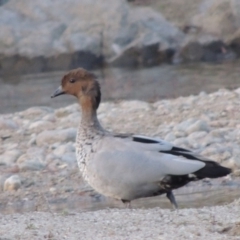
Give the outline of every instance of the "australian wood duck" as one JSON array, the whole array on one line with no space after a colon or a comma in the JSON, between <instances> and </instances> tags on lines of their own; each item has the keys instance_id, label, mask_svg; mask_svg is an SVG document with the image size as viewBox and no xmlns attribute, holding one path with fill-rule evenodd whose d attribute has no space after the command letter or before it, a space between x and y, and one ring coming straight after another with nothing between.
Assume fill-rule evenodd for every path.
<instances>
[{"instance_id":1,"label":"australian wood duck","mask_svg":"<svg viewBox=\"0 0 240 240\"><path fill-rule=\"evenodd\" d=\"M190 182L206 178L215 178L224 176L232 172L230 169L222 166L215 162L198 155L188 150L174 146L170 143L157 138L152 138L144 136L135 136L127 137L119 135L115 135L105 130L98 121L97 114L97 110L101 100L101 96L100 85L96 79L95 75L81 68L68 72L62 79L61 85L52 96L52 98L63 94L70 94L77 98L82 110L82 114L78 130L76 141L76 154L79 167L83 177L96 191L106 196L121 200L126 204L135 199L166 194L173 206L177 208L177 204L173 195L172 190L183 186Z\"/></svg>"}]
</instances>

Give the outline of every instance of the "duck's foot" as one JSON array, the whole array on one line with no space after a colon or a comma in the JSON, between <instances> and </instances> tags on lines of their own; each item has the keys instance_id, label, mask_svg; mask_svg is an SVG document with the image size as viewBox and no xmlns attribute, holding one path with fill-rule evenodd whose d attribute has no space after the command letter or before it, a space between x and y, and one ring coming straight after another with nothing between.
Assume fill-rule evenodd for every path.
<instances>
[{"instance_id":1,"label":"duck's foot","mask_svg":"<svg viewBox=\"0 0 240 240\"><path fill-rule=\"evenodd\" d=\"M173 191L169 191L169 193L168 191L166 195L167 197L170 201L174 209L178 209L178 205L175 199L175 197L172 192Z\"/></svg>"}]
</instances>

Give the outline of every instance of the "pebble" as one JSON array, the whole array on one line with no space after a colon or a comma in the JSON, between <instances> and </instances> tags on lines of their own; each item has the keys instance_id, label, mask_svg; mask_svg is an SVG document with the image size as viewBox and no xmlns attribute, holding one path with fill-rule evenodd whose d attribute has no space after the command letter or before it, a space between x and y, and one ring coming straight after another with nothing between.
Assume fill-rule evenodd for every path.
<instances>
[{"instance_id":1,"label":"pebble","mask_svg":"<svg viewBox=\"0 0 240 240\"><path fill-rule=\"evenodd\" d=\"M74 112L79 111L79 107L78 104L74 104L72 105L71 105L67 107L63 108L58 108L60 109L55 110L55 116L59 118L65 117L70 114L72 113L76 113Z\"/></svg>"},{"instance_id":2,"label":"pebble","mask_svg":"<svg viewBox=\"0 0 240 240\"><path fill-rule=\"evenodd\" d=\"M31 139L28 141L27 146L30 147L36 144L36 136L37 136L34 132L31 136Z\"/></svg>"},{"instance_id":3,"label":"pebble","mask_svg":"<svg viewBox=\"0 0 240 240\"><path fill-rule=\"evenodd\" d=\"M178 131L180 131L185 132L189 127L190 126L196 122L197 120L198 122L198 119L192 118L191 119L185 120L178 124L176 124L173 130L177 132Z\"/></svg>"},{"instance_id":4,"label":"pebble","mask_svg":"<svg viewBox=\"0 0 240 240\"><path fill-rule=\"evenodd\" d=\"M25 118L34 120L35 119L39 118L48 113L50 113L54 111L52 108L48 107L31 107L26 110L22 112L21 112L20 116L24 117Z\"/></svg>"},{"instance_id":5,"label":"pebble","mask_svg":"<svg viewBox=\"0 0 240 240\"><path fill-rule=\"evenodd\" d=\"M62 161L67 163L71 165L74 164L74 165L77 164L76 155L75 153L71 152L67 153L66 153L62 155L61 159Z\"/></svg>"},{"instance_id":6,"label":"pebble","mask_svg":"<svg viewBox=\"0 0 240 240\"><path fill-rule=\"evenodd\" d=\"M46 154L45 152L45 148L31 147L33 148L29 148L26 153L20 156L17 160L17 164L19 164L30 161L38 161L43 162L44 159Z\"/></svg>"},{"instance_id":7,"label":"pebble","mask_svg":"<svg viewBox=\"0 0 240 240\"><path fill-rule=\"evenodd\" d=\"M77 130L73 128L67 128L69 129L55 130L44 131L39 134L36 139L36 142L38 146L42 146L52 144L58 142L67 142L71 141L73 142L75 141L76 135Z\"/></svg>"},{"instance_id":8,"label":"pebble","mask_svg":"<svg viewBox=\"0 0 240 240\"><path fill-rule=\"evenodd\" d=\"M192 132L203 131L209 132L210 129L206 121L202 120L198 120L192 124L186 129L186 133L189 134L194 133Z\"/></svg>"},{"instance_id":9,"label":"pebble","mask_svg":"<svg viewBox=\"0 0 240 240\"><path fill-rule=\"evenodd\" d=\"M0 118L0 130L3 129L7 129L5 128L10 129L14 129L12 130L18 129L18 125L14 121L10 119L6 119Z\"/></svg>"},{"instance_id":10,"label":"pebble","mask_svg":"<svg viewBox=\"0 0 240 240\"><path fill-rule=\"evenodd\" d=\"M52 122L41 120L37 121L36 121L31 124L30 123L29 129L32 130L39 132L45 130L53 129L54 128L54 124Z\"/></svg>"},{"instance_id":11,"label":"pebble","mask_svg":"<svg viewBox=\"0 0 240 240\"><path fill-rule=\"evenodd\" d=\"M80 119L80 115L77 111L76 113L72 113L63 118L61 118L61 125L64 126L64 125L69 126L76 127L76 129L79 124Z\"/></svg>"},{"instance_id":12,"label":"pebble","mask_svg":"<svg viewBox=\"0 0 240 240\"><path fill-rule=\"evenodd\" d=\"M19 157L22 153L20 150L16 149L11 149L13 150L7 150L4 154L0 155L0 161L1 163L10 164L15 163Z\"/></svg>"},{"instance_id":13,"label":"pebble","mask_svg":"<svg viewBox=\"0 0 240 240\"><path fill-rule=\"evenodd\" d=\"M22 171L39 171L44 169L46 165L37 160L32 160L30 161L26 161L19 164L18 165L18 166L21 172Z\"/></svg>"},{"instance_id":14,"label":"pebble","mask_svg":"<svg viewBox=\"0 0 240 240\"><path fill-rule=\"evenodd\" d=\"M180 131L174 131L174 136L177 138L187 137L185 136L187 135L186 132Z\"/></svg>"},{"instance_id":15,"label":"pebble","mask_svg":"<svg viewBox=\"0 0 240 240\"><path fill-rule=\"evenodd\" d=\"M134 100L130 100L132 101L123 101L119 103L119 107L121 108L125 108L125 109L137 111L138 110L144 110L146 111L150 110L150 106L149 103L142 101Z\"/></svg>"},{"instance_id":16,"label":"pebble","mask_svg":"<svg viewBox=\"0 0 240 240\"><path fill-rule=\"evenodd\" d=\"M232 157L236 165L240 168L240 149L238 148L233 148L232 152L232 156L234 157Z\"/></svg>"},{"instance_id":17,"label":"pebble","mask_svg":"<svg viewBox=\"0 0 240 240\"><path fill-rule=\"evenodd\" d=\"M53 152L56 156L61 156L66 152L75 152L75 148L72 143L69 143L65 145L61 145L57 147L56 148Z\"/></svg>"},{"instance_id":18,"label":"pebble","mask_svg":"<svg viewBox=\"0 0 240 240\"><path fill-rule=\"evenodd\" d=\"M50 164L56 161L56 159L59 159L57 158L56 157L54 154L50 153L51 154L47 154L45 158L45 162Z\"/></svg>"},{"instance_id":19,"label":"pebble","mask_svg":"<svg viewBox=\"0 0 240 240\"><path fill-rule=\"evenodd\" d=\"M240 177L240 170L235 170L234 173L235 176Z\"/></svg>"},{"instance_id":20,"label":"pebble","mask_svg":"<svg viewBox=\"0 0 240 240\"><path fill-rule=\"evenodd\" d=\"M189 148L189 143L187 139L188 138L178 138L173 142L175 146L177 146L185 148Z\"/></svg>"},{"instance_id":21,"label":"pebble","mask_svg":"<svg viewBox=\"0 0 240 240\"><path fill-rule=\"evenodd\" d=\"M42 119L42 120L51 122L55 122L56 120L56 118L54 114L52 113L45 115Z\"/></svg>"},{"instance_id":22,"label":"pebble","mask_svg":"<svg viewBox=\"0 0 240 240\"><path fill-rule=\"evenodd\" d=\"M176 139L175 134L174 134L171 132L167 134L164 139L166 141L172 142Z\"/></svg>"},{"instance_id":23,"label":"pebble","mask_svg":"<svg viewBox=\"0 0 240 240\"><path fill-rule=\"evenodd\" d=\"M203 140L204 138L207 134L206 132L202 131L196 131L198 132L194 132L190 134L187 138L190 146L191 147L195 149L205 147L204 144Z\"/></svg>"},{"instance_id":24,"label":"pebble","mask_svg":"<svg viewBox=\"0 0 240 240\"><path fill-rule=\"evenodd\" d=\"M17 175L13 175L11 176L5 180L4 185L4 191L11 191L19 189L21 186L21 180L19 176Z\"/></svg>"}]
</instances>

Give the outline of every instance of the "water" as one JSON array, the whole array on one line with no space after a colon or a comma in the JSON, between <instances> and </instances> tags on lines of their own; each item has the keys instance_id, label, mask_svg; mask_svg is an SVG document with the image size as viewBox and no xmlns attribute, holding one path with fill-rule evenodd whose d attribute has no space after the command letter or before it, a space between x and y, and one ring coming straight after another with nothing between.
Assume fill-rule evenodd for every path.
<instances>
[{"instance_id":1,"label":"water","mask_svg":"<svg viewBox=\"0 0 240 240\"><path fill-rule=\"evenodd\" d=\"M81 194L72 192L66 196L52 196L42 195L34 199L29 199L25 198L13 200L9 200L6 202L0 204L0 213L4 214L21 213L35 211L43 211L65 213L73 213L87 211L92 211L109 208L127 208L121 201L103 197L100 195L86 193L82 192ZM240 199L240 189L238 180L236 185L230 186L217 185L211 186L185 187L175 190L174 193L180 209L183 208L199 208L209 206L224 205L232 202L236 199ZM158 207L166 209L173 209L165 194L160 196L147 198L138 199L131 202L131 207L135 209L141 208L145 208L145 209Z\"/></svg>"},{"instance_id":2,"label":"water","mask_svg":"<svg viewBox=\"0 0 240 240\"><path fill-rule=\"evenodd\" d=\"M225 88L232 89L240 87L240 61L235 61L222 64L197 64L181 65L177 66L169 65L145 69L138 69L134 70L113 68L96 71L96 73L102 86L103 100L136 99L148 101L153 101L166 98L175 98L179 96L187 96L193 94L197 94L202 91L209 93L217 90L220 88ZM12 76L8 78L0 78L0 114L20 111L32 106L48 106L56 108L66 106L75 102L72 96L62 96L56 101L50 99L51 94L59 85L64 72L55 72L21 76Z\"/></svg>"}]
</instances>

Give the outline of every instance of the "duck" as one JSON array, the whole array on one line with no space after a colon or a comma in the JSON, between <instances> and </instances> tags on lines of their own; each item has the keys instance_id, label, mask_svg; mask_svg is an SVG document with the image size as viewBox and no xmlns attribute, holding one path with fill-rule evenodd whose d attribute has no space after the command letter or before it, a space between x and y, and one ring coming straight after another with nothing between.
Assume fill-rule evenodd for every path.
<instances>
[{"instance_id":1,"label":"duck","mask_svg":"<svg viewBox=\"0 0 240 240\"><path fill-rule=\"evenodd\" d=\"M81 109L81 116L76 138L76 153L77 163L84 180L96 191L105 196L120 200L125 204L129 206L131 202L136 199L156 196L165 194L174 208L179 208L172 190L185 186L192 181L197 181L206 178L216 178L223 177L231 173L231 169L223 166L216 162L199 155L190 150L176 146L159 138L140 135L115 134L105 130L98 120L97 111L101 101L101 92L100 85L96 77L93 73L82 68L77 68L68 72L62 77L61 84L55 91L51 97L52 98L65 94L73 95L77 100Z\"/></svg>"}]
</instances>

